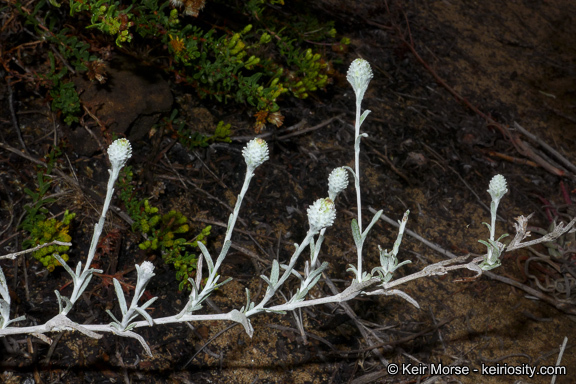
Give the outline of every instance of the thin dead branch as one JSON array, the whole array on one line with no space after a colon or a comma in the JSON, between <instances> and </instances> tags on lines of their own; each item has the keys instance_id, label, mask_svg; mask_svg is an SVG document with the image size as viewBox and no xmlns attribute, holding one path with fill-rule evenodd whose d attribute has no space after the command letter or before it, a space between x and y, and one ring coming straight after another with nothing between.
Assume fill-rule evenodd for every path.
<instances>
[{"instance_id":1,"label":"thin dead branch","mask_svg":"<svg viewBox=\"0 0 576 384\"><path fill-rule=\"evenodd\" d=\"M497 129L506 139L510 141L517 151L524 156L532 160L546 170L556 176L565 176L566 172L554 166L545 160L522 140L518 134L513 133L505 126L496 121L490 116L486 114L459 93L437 74L435 70L426 62L418 52L415 47L408 20L406 14L402 11L406 24L406 30L404 31L396 24L391 25L403 43L410 51L418 62L431 74L438 84L445 88L457 101L463 104L486 121L488 125ZM367 24L383 29L391 29L378 22L367 20ZM406 33L408 38L404 37Z\"/></svg>"}]
</instances>

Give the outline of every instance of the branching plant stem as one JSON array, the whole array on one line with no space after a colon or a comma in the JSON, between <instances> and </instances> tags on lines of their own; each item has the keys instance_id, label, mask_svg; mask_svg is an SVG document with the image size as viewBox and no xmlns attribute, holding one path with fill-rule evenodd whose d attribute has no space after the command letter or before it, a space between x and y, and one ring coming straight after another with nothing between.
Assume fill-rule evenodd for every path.
<instances>
[{"instance_id":1,"label":"branching plant stem","mask_svg":"<svg viewBox=\"0 0 576 384\"><path fill-rule=\"evenodd\" d=\"M356 105L355 137L355 154L354 158L355 174L354 181L355 179L355 186L357 205L357 220L360 233L363 233L362 216L362 211L361 213L362 206L361 197L360 174L360 127L361 105L361 100L357 100ZM357 268L358 272L358 279L361 279L362 275L362 252L363 244L357 245L357 250L358 264Z\"/></svg>"},{"instance_id":2,"label":"branching plant stem","mask_svg":"<svg viewBox=\"0 0 576 384\"><path fill-rule=\"evenodd\" d=\"M187 303L179 314L153 319L146 309L156 298L151 299L141 306L138 302L145 291L147 282L154 276L154 266L148 260L137 266L138 279L129 308L119 282L115 279L114 283L122 315L119 321L112 312L107 311L115 321L109 324L79 324L66 317L96 271L90 268L114 190L114 185L120 170L131 155L130 143L125 139L116 140L107 151L112 164L106 197L100 218L95 227L90 250L84 265L78 264L75 272L58 256L59 260L73 279L74 289L69 299L56 292L60 306L60 313L40 326L14 327L9 324L23 321L26 316L10 319L10 297L5 276L0 268L0 336L31 334L47 341L43 333L76 330L91 338L101 338L103 332L136 339L148 354L152 353L142 336L134 332L136 328L192 321L209 321L226 320L242 324L250 338L254 331L248 317L264 312L283 313L301 308L333 303L345 303L361 295L397 295L417 307L419 303L396 287L413 280L436 275L443 275L456 269L467 269L474 272L473 280L483 274L494 275L485 271L486 254L468 261L468 256L455 257L431 265L418 272L392 280L395 270L411 261L407 260L400 262L397 257L403 234L410 231L405 228L409 212L408 210L399 224L399 232L391 252L380 249L380 266L373 268L371 273L363 272L362 257L362 245L368 234L379 218L385 219L381 211L373 211L374 217L365 230L362 226L360 176L360 140L367 135L360 132L360 126L370 111L361 112L361 101L372 75L371 69L366 61L358 58L351 66L348 77L356 93L355 156L355 165L353 170L347 167L341 167L334 170L329 176L329 197L318 200L308 208L309 229L301 244L295 244L295 250L286 266L273 261L270 276L262 276L268 287L263 297L257 305L251 299L247 290L247 304L239 310L233 309L227 313L211 314L194 314L215 290L231 279L218 283L219 269L226 257L231 245L232 234L246 193L255 170L268 159L268 148L266 142L258 138L249 142L242 152L247 166L244 182L233 210L229 217L223 245L215 262L206 247L199 242L203 257L199 261L196 280L189 279L193 289ZM358 219L352 221L352 233L358 255L358 264L349 268L356 274L349 286L339 293L327 277L326 281L334 293L330 296L306 300L307 294L325 273L326 262L319 265L318 260L326 229L332 225L336 216L335 199L348 185L348 170L353 173L356 187ZM499 247L490 269L500 265L498 258L504 246L495 239L495 218L497 206L493 201L498 200L507 192L505 178L497 174L491 181L489 191L493 199L489 246ZM527 230L527 218L520 217L516 226L517 233L508 248L510 250L557 238L572 228L576 219L565 226L559 224L552 233L536 241L521 243L530 234ZM266 307L293 274L301 280L300 288L284 303ZM295 267L305 249L310 249L310 260L305 262L305 273L296 272ZM202 264L208 269L208 276L202 288ZM371 338L368 331L362 333L367 339ZM142 316L145 320L133 321L137 316ZM376 351L382 362L386 365L386 360Z\"/></svg>"}]
</instances>

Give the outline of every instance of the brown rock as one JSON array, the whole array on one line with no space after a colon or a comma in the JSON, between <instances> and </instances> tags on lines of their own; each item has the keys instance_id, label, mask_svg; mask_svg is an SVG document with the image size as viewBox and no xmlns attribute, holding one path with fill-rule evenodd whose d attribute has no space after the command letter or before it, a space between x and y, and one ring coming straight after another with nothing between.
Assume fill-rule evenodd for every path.
<instances>
[{"instance_id":1,"label":"brown rock","mask_svg":"<svg viewBox=\"0 0 576 384\"><path fill-rule=\"evenodd\" d=\"M119 57L114 59L106 66L106 82L102 84L89 80L83 76L76 77L74 81L83 104L89 108L107 128L111 132L122 134L132 141L142 139L159 119L161 114L169 111L173 103L173 97L168 82L164 80L158 69L142 65L133 59L126 57ZM85 130L81 128L65 132L78 154L89 155L98 150L98 146ZM99 130L93 129L94 133L100 137Z\"/></svg>"}]
</instances>

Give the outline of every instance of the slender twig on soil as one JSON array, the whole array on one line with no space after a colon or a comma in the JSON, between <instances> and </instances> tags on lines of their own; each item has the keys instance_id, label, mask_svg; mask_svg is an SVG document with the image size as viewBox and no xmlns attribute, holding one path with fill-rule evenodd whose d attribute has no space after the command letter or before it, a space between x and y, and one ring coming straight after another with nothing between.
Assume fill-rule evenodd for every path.
<instances>
[{"instance_id":1,"label":"slender twig on soil","mask_svg":"<svg viewBox=\"0 0 576 384\"><path fill-rule=\"evenodd\" d=\"M430 147L424 143L421 143L424 147L432 156L436 157L437 161L444 163L444 165L454 173L455 173L460 180L476 198L479 204L489 213L491 212L490 208L486 205L475 191L464 179L455 169L448 165L448 163L435 151ZM506 220L497 214L498 219L505 222Z\"/></svg>"},{"instance_id":2,"label":"slender twig on soil","mask_svg":"<svg viewBox=\"0 0 576 384\"><path fill-rule=\"evenodd\" d=\"M371 345L371 346L357 350L337 351L338 354L358 354L370 351L379 348L386 346L392 346L406 343L429 333L437 330L443 326L449 323L455 319L455 317L450 317L450 318L443 320L439 323L438 323L419 332L409 336L396 340L389 341Z\"/></svg>"},{"instance_id":3,"label":"slender twig on soil","mask_svg":"<svg viewBox=\"0 0 576 384\"><path fill-rule=\"evenodd\" d=\"M207 219L199 218L190 218L189 220L195 221L223 228L227 228L227 224L217 221ZM270 236L265 235L250 231L234 228L234 232L239 233L246 235L250 235L261 238L269 240L278 240ZM279 240L281 244L289 246L293 246L293 243L285 240Z\"/></svg>"},{"instance_id":4,"label":"slender twig on soil","mask_svg":"<svg viewBox=\"0 0 576 384\"><path fill-rule=\"evenodd\" d=\"M30 292L29 288L28 275L26 259L24 259L22 263L24 279L24 285L25 297L28 303L29 301L30 303Z\"/></svg>"},{"instance_id":5,"label":"slender twig on soil","mask_svg":"<svg viewBox=\"0 0 576 384\"><path fill-rule=\"evenodd\" d=\"M13 210L14 204L12 198L8 192L6 195L7 196L9 201L6 207L7 212L8 210L9 217L9 221L6 225L4 229L0 231L0 237L11 228L14 220L15 215L14 214L14 208ZM2 242L0 242L1 246Z\"/></svg>"},{"instance_id":6,"label":"slender twig on soil","mask_svg":"<svg viewBox=\"0 0 576 384\"><path fill-rule=\"evenodd\" d=\"M196 351L192 357L183 365L182 369L186 368L194 359L199 353L216 339L229 330L234 327L238 325L239 325L239 323L235 323L231 325L220 331L215 335L212 337Z\"/></svg>"},{"instance_id":7,"label":"slender twig on soil","mask_svg":"<svg viewBox=\"0 0 576 384\"><path fill-rule=\"evenodd\" d=\"M11 116L12 124L16 133L21 146L24 151L28 154L29 152L24 141L22 136L20 127L18 123L14 105L14 96L11 84L7 81L8 96L10 112Z\"/></svg>"},{"instance_id":8,"label":"slender twig on soil","mask_svg":"<svg viewBox=\"0 0 576 384\"><path fill-rule=\"evenodd\" d=\"M168 157L166 153L166 150L162 150L161 152L163 155L164 159L168 165L168 166L172 172L172 173L176 175L176 179L181 183L185 190L189 189L179 172L174 168L172 163ZM175 140L167 147L172 147L176 141ZM157 162L156 160L155 163Z\"/></svg>"},{"instance_id":9,"label":"slender twig on soil","mask_svg":"<svg viewBox=\"0 0 576 384\"><path fill-rule=\"evenodd\" d=\"M433 323L437 328L438 337L442 345L444 352L445 354L446 352L446 345L442 336L442 334L440 331L438 322L433 312L432 308L429 308L429 310Z\"/></svg>"},{"instance_id":10,"label":"slender twig on soil","mask_svg":"<svg viewBox=\"0 0 576 384\"><path fill-rule=\"evenodd\" d=\"M231 212L233 212L233 208L232 208L227 204L203 189L197 186L192 182L188 180L186 180L186 182L197 190L205 194L210 198L216 201L222 205L224 207ZM262 247L254 238L249 232L244 233L249 237L258 248L265 254L266 252ZM248 227L246 223L243 219L239 218L237 219L244 227ZM216 175L213 175L215 179L217 179ZM223 187L227 188L226 186Z\"/></svg>"},{"instance_id":11,"label":"slender twig on soil","mask_svg":"<svg viewBox=\"0 0 576 384\"><path fill-rule=\"evenodd\" d=\"M385 145L385 154L383 154L377 150L374 146L369 143L369 140L365 140L364 142L371 150L373 152L382 160L387 163L390 168L410 186L412 186L412 183L408 177L404 175L401 171L397 169L395 165L390 160L387 155L387 148Z\"/></svg>"},{"instance_id":12,"label":"slender twig on soil","mask_svg":"<svg viewBox=\"0 0 576 384\"><path fill-rule=\"evenodd\" d=\"M190 180L186 180L186 182L190 185L196 190L206 195L208 198L217 202L221 205L228 211L233 212L233 208L231 207L226 203L220 199L201 188L197 186L194 182ZM243 220L239 218L238 220L239 220L245 227L246 223L242 221Z\"/></svg>"},{"instance_id":13,"label":"slender twig on soil","mask_svg":"<svg viewBox=\"0 0 576 384\"><path fill-rule=\"evenodd\" d=\"M26 159L38 165L40 165L47 168L47 164L41 161L26 153L23 153L19 150L5 143L1 142L0 143L0 148L2 148L13 153Z\"/></svg>"},{"instance_id":14,"label":"slender twig on soil","mask_svg":"<svg viewBox=\"0 0 576 384\"><path fill-rule=\"evenodd\" d=\"M201 164L208 172L218 184L227 190L229 190L229 188L216 175L201 158L201 157L197 151L193 151L193 153L196 158Z\"/></svg>"},{"instance_id":15,"label":"slender twig on soil","mask_svg":"<svg viewBox=\"0 0 576 384\"><path fill-rule=\"evenodd\" d=\"M402 11L406 20L407 30L409 41L406 40L399 26L393 25L400 39L411 52L418 62L433 76L435 80L451 94L458 101L462 103L487 122L488 126L492 126L498 129L504 137L508 139L520 154L533 160L549 172L557 176L564 176L565 171L557 168L550 164L546 161L534 151L526 146L526 143L523 142L518 135L511 133L509 129L496 121L491 117L483 112L445 82L416 51L408 20L406 14ZM367 24L386 29L390 29L385 26L377 22L366 20Z\"/></svg>"},{"instance_id":16,"label":"slender twig on soil","mask_svg":"<svg viewBox=\"0 0 576 384\"><path fill-rule=\"evenodd\" d=\"M279 134L296 130L307 124L307 120L304 119L299 122L291 126L280 131L271 131L263 133L257 135L241 136L232 136L231 139L233 141L247 142L255 138L259 138L263 139L278 135Z\"/></svg>"},{"instance_id":17,"label":"slender twig on soil","mask_svg":"<svg viewBox=\"0 0 576 384\"><path fill-rule=\"evenodd\" d=\"M482 152L490 156L499 158L510 162L515 164L526 165L533 167L539 167L539 164L536 163L527 159L522 159L508 155L498 152L492 150L482 149L478 149Z\"/></svg>"},{"instance_id":18,"label":"slender twig on soil","mask_svg":"<svg viewBox=\"0 0 576 384\"><path fill-rule=\"evenodd\" d=\"M531 140L536 143L543 148L549 153L555 157L557 161L561 162L565 167L569 169L574 173L576 173L576 166L557 151L545 142L539 138L535 135L531 133L516 122L514 122L514 128L520 131L524 135Z\"/></svg>"},{"instance_id":19,"label":"slender twig on soil","mask_svg":"<svg viewBox=\"0 0 576 384\"><path fill-rule=\"evenodd\" d=\"M377 336L363 324L350 306L347 302L342 302L338 304L343 308L346 313L354 322L356 326L362 335L366 344L369 346L375 345L373 343L373 337L380 342L383 341ZM325 282L330 289L333 295L338 295L340 292L325 272L322 273ZM389 363L387 359L384 358L381 352L377 349L373 349L372 353L377 356L381 363L386 367L387 367Z\"/></svg>"},{"instance_id":20,"label":"slender twig on soil","mask_svg":"<svg viewBox=\"0 0 576 384\"><path fill-rule=\"evenodd\" d=\"M232 243L230 247L258 261L267 266L270 265L270 261L262 259L255 253L249 250L234 243Z\"/></svg>"},{"instance_id":21,"label":"slender twig on soil","mask_svg":"<svg viewBox=\"0 0 576 384\"><path fill-rule=\"evenodd\" d=\"M54 338L50 340L51 341L46 343L50 345L50 347L46 356L41 362L42 364L46 365L50 363L50 360L54 352L54 351L60 340L63 337L64 333L57 333ZM46 335L41 335L44 336Z\"/></svg>"},{"instance_id":22,"label":"slender twig on soil","mask_svg":"<svg viewBox=\"0 0 576 384\"><path fill-rule=\"evenodd\" d=\"M331 122L344 116L346 114L342 114L335 116L328 119L312 127L307 128L302 130L277 137L276 140L282 141L283 140L293 137L309 133L310 132L317 130L331 123Z\"/></svg>"},{"instance_id":23,"label":"slender twig on soil","mask_svg":"<svg viewBox=\"0 0 576 384\"><path fill-rule=\"evenodd\" d=\"M234 141L249 141L255 138L268 138L268 141L281 141L289 138L306 134L319 129L329 124L333 121L337 119L341 119L345 114L343 113L336 116L330 118L312 127L306 128L299 131L285 134L282 134L300 127L307 122L303 120L294 126L288 128L280 132L269 132L253 136L240 136L230 137Z\"/></svg>"},{"instance_id":24,"label":"slender twig on soil","mask_svg":"<svg viewBox=\"0 0 576 384\"><path fill-rule=\"evenodd\" d=\"M556 108L551 107L548 103L544 103L545 107L558 115L570 121L571 122L576 123L576 117L569 115L568 114L563 112Z\"/></svg>"},{"instance_id":25,"label":"slender twig on soil","mask_svg":"<svg viewBox=\"0 0 576 384\"><path fill-rule=\"evenodd\" d=\"M306 336L319 341L329 347L332 351L337 352L341 352L336 349L334 345L324 338L323 338L312 333L306 332ZM295 333L301 332L297 329L289 327L287 327L275 324L267 324L266 326L270 328L275 329L282 331L287 331Z\"/></svg>"},{"instance_id":26,"label":"slender twig on soil","mask_svg":"<svg viewBox=\"0 0 576 384\"><path fill-rule=\"evenodd\" d=\"M99 138L96 135L87 125L84 121L84 118L82 118L82 126L93 139L96 143L100 151L104 153L106 153L105 149ZM99 125L102 130L106 130L106 127L95 114L90 111L85 105L81 105L86 113Z\"/></svg>"}]
</instances>

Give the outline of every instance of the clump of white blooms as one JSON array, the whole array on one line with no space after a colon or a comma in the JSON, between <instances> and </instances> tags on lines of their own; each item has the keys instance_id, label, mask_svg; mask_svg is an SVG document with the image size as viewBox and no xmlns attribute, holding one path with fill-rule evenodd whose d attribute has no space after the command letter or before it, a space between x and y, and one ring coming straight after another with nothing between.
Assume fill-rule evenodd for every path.
<instances>
[{"instance_id":1,"label":"clump of white blooms","mask_svg":"<svg viewBox=\"0 0 576 384\"><path fill-rule=\"evenodd\" d=\"M132 150L130 142L126 138L122 138L116 140L109 146L108 151L109 158L113 169L121 169L125 165L127 161L132 155Z\"/></svg>"},{"instance_id":2,"label":"clump of white blooms","mask_svg":"<svg viewBox=\"0 0 576 384\"><path fill-rule=\"evenodd\" d=\"M269 152L267 143L263 139L257 138L247 143L245 147L242 152L249 170L251 172L263 163L269 159Z\"/></svg>"},{"instance_id":3,"label":"clump of white blooms","mask_svg":"<svg viewBox=\"0 0 576 384\"><path fill-rule=\"evenodd\" d=\"M348 184L348 172L344 167L340 167L333 170L330 174L328 179L329 193L329 197L331 200L335 200L338 194L347 188Z\"/></svg>"},{"instance_id":4,"label":"clump of white blooms","mask_svg":"<svg viewBox=\"0 0 576 384\"><path fill-rule=\"evenodd\" d=\"M333 224L336 217L336 211L334 202L329 198L325 198L316 200L307 210L310 229L314 232L320 231L322 229L330 226Z\"/></svg>"},{"instance_id":5,"label":"clump of white blooms","mask_svg":"<svg viewBox=\"0 0 576 384\"><path fill-rule=\"evenodd\" d=\"M498 203L504 195L508 192L506 180L502 175L498 174L493 177L490 182L488 191L492 198L494 202Z\"/></svg>"},{"instance_id":6,"label":"clump of white blooms","mask_svg":"<svg viewBox=\"0 0 576 384\"><path fill-rule=\"evenodd\" d=\"M141 280L146 282L152 278L155 274L153 273L154 269L154 265L150 262L148 261L144 261L140 266L136 265L137 272L138 276Z\"/></svg>"},{"instance_id":7,"label":"clump of white blooms","mask_svg":"<svg viewBox=\"0 0 576 384\"><path fill-rule=\"evenodd\" d=\"M352 86L356 95L357 100L362 100L370 82L373 77L373 74L370 65L366 60L362 59L356 59L351 64L347 73L347 79Z\"/></svg>"}]
</instances>

